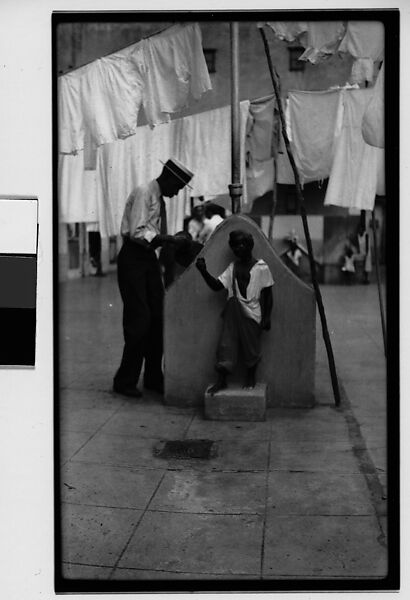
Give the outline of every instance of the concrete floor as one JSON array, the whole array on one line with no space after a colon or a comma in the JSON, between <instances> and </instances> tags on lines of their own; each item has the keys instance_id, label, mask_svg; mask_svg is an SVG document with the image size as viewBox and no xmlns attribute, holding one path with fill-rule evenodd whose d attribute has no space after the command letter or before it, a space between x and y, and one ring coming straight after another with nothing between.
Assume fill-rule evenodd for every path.
<instances>
[{"instance_id":1,"label":"concrete floor","mask_svg":"<svg viewBox=\"0 0 410 600\"><path fill-rule=\"evenodd\" d=\"M376 286L321 286L344 401L340 409L335 409L324 346L318 321L316 388L317 406L313 409L269 409L267 421L257 423L204 421L200 411L164 406L157 394L146 394L142 400L127 399L111 392L112 379L122 351L121 304L114 274L100 279L91 277L62 284L60 291L60 424L61 458L62 575L68 579L101 580L233 580L329 579L382 578L387 574L386 527L386 375ZM160 439L207 438L218 442L218 456L210 460L164 460L153 455L153 448Z\"/></svg>"}]
</instances>

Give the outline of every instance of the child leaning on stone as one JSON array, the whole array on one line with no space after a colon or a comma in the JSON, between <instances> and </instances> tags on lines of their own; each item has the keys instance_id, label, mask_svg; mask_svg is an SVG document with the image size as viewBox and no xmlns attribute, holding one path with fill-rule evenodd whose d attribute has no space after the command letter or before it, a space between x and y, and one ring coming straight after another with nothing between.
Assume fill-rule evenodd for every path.
<instances>
[{"instance_id":1,"label":"child leaning on stone","mask_svg":"<svg viewBox=\"0 0 410 600\"><path fill-rule=\"evenodd\" d=\"M217 361L215 368L218 374L217 382L208 390L211 395L227 387L227 375L233 372L237 362L238 352L241 348L247 372L244 388L253 389L256 382L256 369L261 357L261 330L269 330L271 325L270 318L273 302L272 293L273 279L268 265L261 259L256 259L252 253L254 242L252 235L242 230L235 230L230 233L229 240L229 245L236 258L219 277L215 278L208 272L204 258L198 258L196 262L197 267L205 281L212 290L219 291L225 288L228 292L228 299L222 314L223 320L223 326L217 350Z\"/></svg>"}]
</instances>

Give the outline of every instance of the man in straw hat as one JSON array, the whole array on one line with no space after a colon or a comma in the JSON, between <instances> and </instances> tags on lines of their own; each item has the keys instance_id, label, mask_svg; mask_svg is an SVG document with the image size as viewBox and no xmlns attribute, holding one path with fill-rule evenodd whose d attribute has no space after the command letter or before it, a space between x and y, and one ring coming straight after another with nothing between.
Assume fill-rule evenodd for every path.
<instances>
[{"instance_id":1,"label":"man in straw hat","mask_svg":"<svg viewBox=\"0 0 410 600\"><path fill-rule=\"evenodd\" d=\"M118 256L118 282L123 304L123 319L124 347L121 364L114 377L113 387L115 392L131 397L140 398L141 393L137 385L144 360L144 388L163 393L162 355L163 351L163 298L164 294L160 266L154 249L173 240L173 236L167 235L165 203L163 197L173 197L192 180L193 173L175 159L169 159L164 165L160 176L145 185L139 186L132 191L127 200L121 224L123 244Z\"/></svg>"}]
</instances>

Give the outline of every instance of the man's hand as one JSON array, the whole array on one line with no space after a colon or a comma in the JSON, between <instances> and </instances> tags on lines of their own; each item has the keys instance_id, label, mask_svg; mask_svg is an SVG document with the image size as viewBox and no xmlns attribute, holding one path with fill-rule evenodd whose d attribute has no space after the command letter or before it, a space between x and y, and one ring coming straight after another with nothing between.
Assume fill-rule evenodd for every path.
<instances>
[{"instance_id":1,"label":"man's hand","mask_svg":"<svg viewBox=\"0 0 410 600\"><path fill-rule=\"evenodd\" d=\"M196 264L197 269L202 273L206 271L207 270L206 263L204 258L201 257L197 259L195 264Z\"/></svg>"},{"instance_id":2,"label":"man's hand","mask_svg":"<svg viewBox=\"0 0 410 600\"><path fill-rule=\"evenodd\" d=\"M173 235L160 234L155 236L151 242L151 247L156 248L165 244L166 243L172 243L176 241Z\"/></svg>"}]
</instances>

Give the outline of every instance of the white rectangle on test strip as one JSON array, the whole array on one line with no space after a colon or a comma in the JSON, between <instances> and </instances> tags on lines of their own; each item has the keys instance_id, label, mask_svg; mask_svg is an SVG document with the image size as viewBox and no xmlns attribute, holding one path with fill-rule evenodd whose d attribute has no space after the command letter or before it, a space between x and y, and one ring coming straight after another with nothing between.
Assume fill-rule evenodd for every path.
<instances>
[{"instance_id":1,"label":"white rectangle on test strip","mask_svg":"<svg viewBox=\"0 0 410 600\"><path fill-rule=\"evenodd\" d=\"M0 199L0 254L36 254L37 250L37 233L38 211L38 199L12 198L0 198Z\"/></svg>"}]
</instances>

